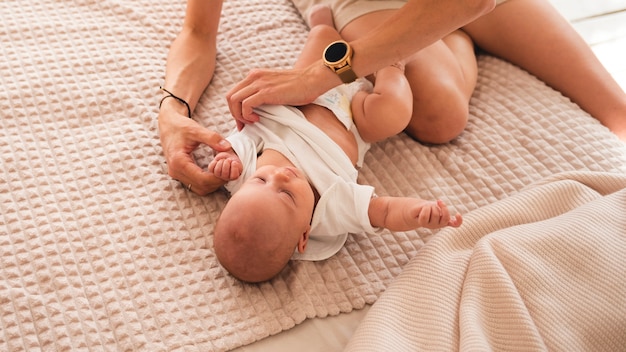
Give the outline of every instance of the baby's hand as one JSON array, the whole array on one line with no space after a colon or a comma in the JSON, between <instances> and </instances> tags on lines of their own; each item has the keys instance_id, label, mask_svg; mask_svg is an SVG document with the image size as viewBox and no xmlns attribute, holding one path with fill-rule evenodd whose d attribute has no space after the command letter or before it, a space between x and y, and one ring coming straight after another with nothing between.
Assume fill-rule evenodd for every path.
<instances>
[{"instance_id":1,"label":"baby's hand","mask_svg":"<svg viewBox=\"0 0 626 352\"><path fill-rule=\"evenodd\" d=\"M231 151L226 152L221 152L217 154L213 160L209 163L208 167L208 171L212 173L217 177L225 181L229 181L237 179L241 174L243 170L242 163L237 155Z\"/></svg>"},{"instance_id":2,"label":"baby's hand","mask_svg":"<svg viewBox=\"0 0 626 352\"><path fill-rule=\"evenodd\" d=\"M437 200L436 202L429 202L426 205L422 206L415 218L418 222L419 226L431 229L435 229L442 228L446 226L459 227L462 223L462 216L458 212L453 218L451 215L445 203L441 200Z\"/></svg>"}]
</instances>

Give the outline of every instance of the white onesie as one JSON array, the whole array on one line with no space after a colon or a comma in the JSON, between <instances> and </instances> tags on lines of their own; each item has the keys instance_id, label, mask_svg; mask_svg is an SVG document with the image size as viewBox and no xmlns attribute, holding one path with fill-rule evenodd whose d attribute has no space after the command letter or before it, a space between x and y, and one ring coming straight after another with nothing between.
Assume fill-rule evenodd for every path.
<instances>
[{"instance_id":1,"label":"white onesie","mask_svg":"<svg viewBox=\"0 0 626 352\"><path fill-rule=\"evenodd\" d=\"M292 259L309 260L323 260L333 255L342 248L349 233L375 233L380 230L371 226L368 215L369 202L375 190L370 186L357 184L357 170L343 150L321 130L307 120L300 110L289 106L267 105L254 110L261 118L259 122L248 125L240 132L236 132L227 138L243 164L243 173L239 178L228 183L225 187L234 194L248 178L256 171L257 154L266 149L272 149L281 153L306 174L310 182L320 195L312 218L310 237L305 253L294 253ZM354 94L369 82L364 79L348 85L343 85L329 91L319 98L314 103L329 108L338 118L356 137L359 149L359 160L357 165L361 166L365 152L371 146L360 138L352 121L349 102ZM367 88L371 89L371 83Z\"/></svg>"}]
</instances>

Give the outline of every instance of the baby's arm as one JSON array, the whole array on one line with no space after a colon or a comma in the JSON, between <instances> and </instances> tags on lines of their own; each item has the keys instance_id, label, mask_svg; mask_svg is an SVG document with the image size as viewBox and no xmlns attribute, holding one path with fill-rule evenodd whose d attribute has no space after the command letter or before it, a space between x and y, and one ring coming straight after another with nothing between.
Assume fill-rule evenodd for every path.
<instances>
[{"instance_id":1,"label":"baby's arm","mask_svg":"<svg viewBox=\"0 0 626 352\"><path fill-rule=\"evenodd\" d=\"M462 216L457 213L453 218L444 202L440 200L434 201L427 201L422 199L405 197L375 197L370 200L368 212L371 225L375 227L383 227L393 231L407 231L422 227L433 229L441 228L447 226L459 227L462 222Z\"/></svg>"},{"instance_id":2,"label":"baby's arm","mask_svg":"<svg viewBox=\"0 0 626 352\"><path fill-rule=\"evenodd\" d=\"M375 142L386 139L403 131L408 124L412 116L413 102L413 95L409 84L404 72L404 64L398 64L383 68L376 73L374 88L372 93L361 91L354 96L351 105L354 121L362 138L368 142Z\"/></svg>"}]
</instances>

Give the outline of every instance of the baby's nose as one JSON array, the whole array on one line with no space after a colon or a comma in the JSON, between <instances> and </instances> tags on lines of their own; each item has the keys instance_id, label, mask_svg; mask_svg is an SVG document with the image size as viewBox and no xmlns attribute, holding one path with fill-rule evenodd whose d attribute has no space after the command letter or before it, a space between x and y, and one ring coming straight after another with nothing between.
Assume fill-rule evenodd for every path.
<instances>
[{"instance_id":1,"label":"baby's nose","mask_svg":"<svg viewBox=\"0 0 626 352\"><path fill-rule=\"evenodd\" d=\"M274 176L280 181L288 181L291 177L292 176L289 170L282 168L284 169L279 169L276 171Z\"/></svg>"}]
</instances>

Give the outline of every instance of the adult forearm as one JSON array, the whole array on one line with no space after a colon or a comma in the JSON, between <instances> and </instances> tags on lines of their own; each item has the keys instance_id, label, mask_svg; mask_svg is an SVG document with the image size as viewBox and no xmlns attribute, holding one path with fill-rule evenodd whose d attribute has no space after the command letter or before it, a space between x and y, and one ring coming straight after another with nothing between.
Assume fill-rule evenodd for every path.
<instances>
[{"instance_id":1,"label":"adult forearm","mask_svg":"<svg viewBox=\"0 0 626 352\"><path fill-rule=\"evenodd\" d=\"M362 77L368 76L382 68L403 60L477 18L491 11L495 6L495 0L409 0L405 5L386 21L380 24L373 30L356 40L349 42L353 49L352 67L357 76ZM308 87L307 96L317 96L329 89L342 83L338 76L326 67L321 59L308 67L300 78L309 81L304 86Z\"/></svg>"},{"instance_id":2,"label":"adult forearm","mask_svg":"<svg viewBox=\"0 0 626 352\"><path fill-rule=\"evenodd\" d=\"M193 112L200 97L210 82L214 73L217 48L217 35L222 6L222 0L187 0L186 12L182 30L173 42L168 53L166 67L164 88L168 90L188 103ZM172 100L167 98L168 103L172 104Z\"/></svg>"},{"instance_id":3,"label":"adult forearm","mask_svg":"<svg viewBox=\"0 0 626 352\"><path fill-rule=\"evenodd\" d=\"M191 110L193 111L199 99L210 82L214 73L216 54L216 39L209 36L204 36L189 29L184 29L172 44L167 59L164 87L186 101L190 106Z\"/></svg>"},{"instance_id":4,"label":"adult forearm","mask_svg":"<svg viewBox=\"0 0 626 352\"><path fill-rule=\"evenodd\" d=\"M400 61L406 58L491 10L495 7L495 0L409 0L397 13L363 37L351 42L354 53L352 60L352 68L358 77L365 77L384 67ZM335 72L325 66L321 58L305 68L286 70L275 70L257 69L252 71L229 91L226 96L231 114L237 121L239 129L246 124L257 122L259 118L253 109L264 104L306 105L329 89L342 84L341 80Z\"/></svg>"},{"instance_id":5,"label":"adult forearm","mask_svg":"<svg viewBox=\"0 0 626 352\"><path fill-rule=\"evenodd\" d=\"M374 72L381 68L399 61L435 42L451 32L461 27L492 10L495 6L495 0L410 0L400 10L365 36L351 42L354 53L352 64L353 69L358 76L365 76Z\"/></svg>"}]
</instances>

